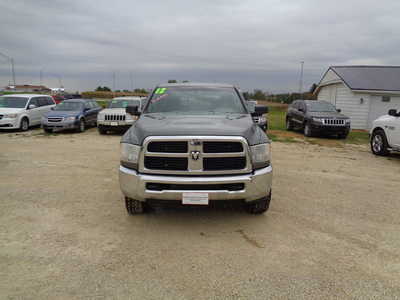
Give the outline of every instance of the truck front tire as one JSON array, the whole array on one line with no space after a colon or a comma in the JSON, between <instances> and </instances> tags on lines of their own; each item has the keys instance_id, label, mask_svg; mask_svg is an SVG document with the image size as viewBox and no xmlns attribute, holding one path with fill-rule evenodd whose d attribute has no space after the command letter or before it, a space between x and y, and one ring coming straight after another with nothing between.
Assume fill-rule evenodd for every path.
<instances>
[{"instance_id":1,"label":"truck front tire","mask_svg":"<svg viewBox=\"0 0 400 300\"><path fill-rule=\"evenodd\" d=\"M148 211L145 203L141 201L132 199L127 197L125 197L125 203L127 211L129 215L133 215L142 214Z\"/></svg>"},{"instance_id":2,"label":"truck front tire","mask_svg":"<svg viewBox=\"0 0 400 300\"><path fill-rule=\"evenodd\" d=\"M107 129L102 125L98 125L97 127L100 134L103 135L107 133Z\"/></svg>"},{"instance_id":3,"label":"truck front tire","mask_svg":"<svg viewBox=\"0 0 400 300\"><path fill-rule=\"evenodd\" d=\"M256 201L247 204L246 209L248 213L253 214L261 214L267 211L269 208L270 203L271 199L271 191L270 194L266 197Z\"/></svg>"}]
</instances>

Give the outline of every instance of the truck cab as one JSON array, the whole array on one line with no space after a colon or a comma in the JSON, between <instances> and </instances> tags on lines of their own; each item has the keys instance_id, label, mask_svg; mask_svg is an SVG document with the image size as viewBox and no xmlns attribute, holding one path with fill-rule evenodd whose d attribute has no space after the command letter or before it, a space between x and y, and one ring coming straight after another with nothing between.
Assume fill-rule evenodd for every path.
<instances>
[{"instance_id":1,"label":"truck cab","mask_svg":"<svg viewBox=\"0 0 400 300\"><path fill-rule=\"evenodd\" d=\"M125 199L126 208L129 214L143 213L153 206L161 204L196 205L209 205L226 201L241 204L251 213L258 214L268 210L271 197L272 171L270 140L260 127L253 122L252 117L245 104L244 98L238 89L232 85L183 83L159 85L154 89L142 111L136 106L127 106L126 112L139 118L123 136L121 142L121 156L119 172L120 186ZM267 107L257 106L257 113L267 113Z\"/></svg>"},{"instance_id":2,"label":"truck cab","mask_svg":"<svg viewBox=\"0 0 400 300\"><path fill-rule=\"evenodd\" d=\"M370 143L372 154L384 156L387 155L392 151L400 152L400 111L396 111L395 109L388 110L388 114L380 117L373 122L372 128L370 132Z\"/></svg>"}]
</instances>

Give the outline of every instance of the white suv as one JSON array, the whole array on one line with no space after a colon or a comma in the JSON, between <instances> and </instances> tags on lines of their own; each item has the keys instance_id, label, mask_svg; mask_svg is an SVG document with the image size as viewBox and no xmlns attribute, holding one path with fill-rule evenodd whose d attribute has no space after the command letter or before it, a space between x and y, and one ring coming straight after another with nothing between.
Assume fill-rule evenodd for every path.
<instances>
[{"instance_id":1,"label":"white suv","mask_svg":"<svg viewBox=\"0 0 400 300\"><path fill-rule=\"evenodd\" d=\"M30 126L40 125L42 116L51 110L56 104L51 96L34 94L16 94L12 95L0 96L0 129L20 129L24 131L28 130Z\"/></svg>"},{"instance_id":2,"label":"white suv","mask_svg":"<svg viewBox=\"0 0 400 300\"><path fill-rule=\"evenodd\" d=\"M141 108L144 105L145 97L129 96L131 97L118 97L111 100L106 108L99 113L97 117L97 124L98 130L100 134L105 134L109 131L114 131L122 129L128 129L137 119L129 114L127 114L125 110L127 106L139 106L139 112Z\"/></svg>"},{"instance_id":3,"label":"white suv","mask_svg":"<svg viewBox=\"0 0 400 300\"><path fill-rule=\"evenodd\" d=\"M400 111L398 112L394 109L390 109L388 114L380 117L374 121L370 134L371 134L370 145L371 143L371 151L376 155L388 155L392 151L400 151Z\"/></svg>"}]
</instances>

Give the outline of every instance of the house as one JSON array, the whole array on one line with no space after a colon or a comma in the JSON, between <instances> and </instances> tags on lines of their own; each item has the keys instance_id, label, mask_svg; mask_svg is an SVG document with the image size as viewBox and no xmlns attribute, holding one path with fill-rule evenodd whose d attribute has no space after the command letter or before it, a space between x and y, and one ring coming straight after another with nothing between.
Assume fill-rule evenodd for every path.
<instances>
[{"instance_id":1,"label":"house","mask_svg":"<svg viewBox=\"0 0 400 300\"><path fill-rule=\"evenodd\" d=\"M34 92L47 93L51 91L52 90L46 87L47 86L39 85L34 85L26 84L24 85L10 85L4 88L5 91L22 92L30 92L28 93Z\"/></svg>"},{"instance_id":2,"label":"house","mask_svg":"<svg viewBox=\"0 0 400 300\"><path fill-rule=\"evenodd\" d=\"M350 117L353 129L370 129L373 121L380 116L387 114L389 109L400 109L400 66L331 66L323 76L314 92L318 100L324 100L332 103L346 115Z\"/></svg>"}]
</instances>

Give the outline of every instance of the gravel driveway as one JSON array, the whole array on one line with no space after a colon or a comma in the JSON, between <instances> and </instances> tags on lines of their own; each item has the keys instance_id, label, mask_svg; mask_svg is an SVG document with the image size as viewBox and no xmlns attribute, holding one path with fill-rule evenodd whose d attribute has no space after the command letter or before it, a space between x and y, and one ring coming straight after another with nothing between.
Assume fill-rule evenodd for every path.
<instances>
[{"instance_id":1,"label":"gravel driveway","mask_svg":"<svg viewBox=\"0 0 400 300\"><path fill-rule=\"evenodd\" d=\"M237 209L162 209L148 215L130 217L126 213L118 183L119 145L120 135L100 136L95 128L81 134L69 133L45 136L39 128L25 133L0 133L0 299L265 299L269 298L294 299L397 299L400 295L400 155L394 155L389 158L374 157L366 146L325 147L303 143L273 143L274 178L272 203L269 212L260 216L249 215Z\"/></svg>"}]
</instances>

